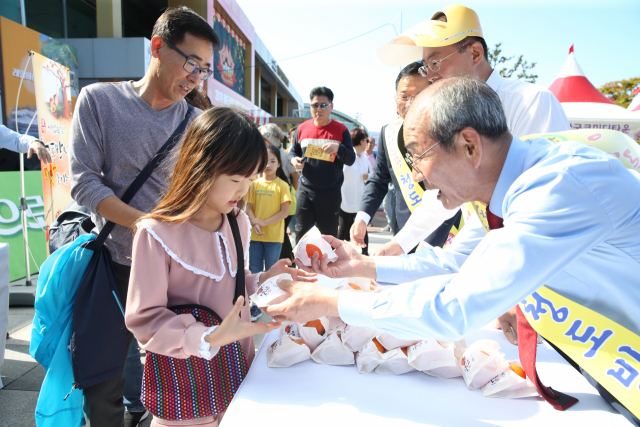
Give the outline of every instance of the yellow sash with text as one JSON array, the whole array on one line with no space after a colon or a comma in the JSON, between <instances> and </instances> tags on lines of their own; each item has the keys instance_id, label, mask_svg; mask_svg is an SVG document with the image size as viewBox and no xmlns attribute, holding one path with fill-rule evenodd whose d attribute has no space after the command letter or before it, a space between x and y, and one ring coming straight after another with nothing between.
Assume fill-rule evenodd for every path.
<instances>
[{"instance_id":1,"label":"yellow sash with text","mask_svg":"<svg viewBox=\"0 0 640 427\"><path fill-rule=\"evenodd\" d=\"M396 190L401 192L406 204L412 213L421 203L424 192L421 186L412 180L411 176L411 172L399 149L398 142L398 136L402 128L403 121L400 119L397 120L387 125L385 129L385 140L387 152L392 168L393 173L399 186Z\"/></svg>"}]
</instances>

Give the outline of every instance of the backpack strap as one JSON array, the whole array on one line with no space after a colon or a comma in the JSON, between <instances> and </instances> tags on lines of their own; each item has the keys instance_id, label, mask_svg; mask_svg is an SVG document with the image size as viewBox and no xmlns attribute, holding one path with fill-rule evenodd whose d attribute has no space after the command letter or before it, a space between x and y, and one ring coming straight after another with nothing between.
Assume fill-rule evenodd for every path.
<instances>
[{"instance_id":1,"label":"backpack strap","mask_svg":"<svg viewBox=\"0 0 640 427\"><path fill-rule=\"evenodd\" d=\"M226 215L227 216L232 232L236 249L237 255L236 285L233 301L234 305L239 296L244 296L245 292L245 284L244 263L243 246L237 221L233 211ZM243 305L247 305L245 300Z\"/></svg>"},{"instance_id":2,"label":"backpack strap","mask_svg":"<svg viewBox=\"0 0 640 427\"><path fill-rule=\"evenodd\" d=\"M173 149L180 140L186 128L194 109L193 105L187 104L187 111L182 121L167 140L130 185L124 194L121 198L122 202L128 204L155 170ZM100 232L92 246L96 249L101 247L104 243L116 224L109 220Z\"/></svg>"}]
</instances>

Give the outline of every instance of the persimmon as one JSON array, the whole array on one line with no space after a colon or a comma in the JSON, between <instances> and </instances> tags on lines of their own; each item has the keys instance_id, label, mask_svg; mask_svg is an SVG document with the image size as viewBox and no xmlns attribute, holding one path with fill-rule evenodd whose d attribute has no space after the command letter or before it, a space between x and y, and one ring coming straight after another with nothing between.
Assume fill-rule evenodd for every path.
<instances>
[{"instance_id":1,"label":"persimmon","mask_svg":"<svg viewBox=\"0 0 640 427\"><path fill-rule=\"evenodd\" d=\"M526 375L525 372L522 367L519 366L513 363L510 363L510 369L516 373L518 375L524 379L526 379Z\"/></svg>"},{"instance_id":2,"label":"persimmon","mask_svg":"<svg viewBox=\"0 0 640 427\"><path fill-rule=\"evenodd\" d=\"M387 351L376 338L372 338L374 339L372 340L375 345L380 353L386 353Z\"/></svg>"},{"instance_id":3,"label":"persimmon","mask_svg":"<svg viewBox=\"0 0 640 427\"><path fill-rule=\"evenodd\" d=\"M305 327L312 327L316 328L317 333L322 336L325 334L325 329L320 320L318 319L316 320L310 321L303 325Z\"/></svg>"},{"instance_id":4,"label":"persimmon","mask_svg":"<svg viewBox=\"0 0 640 427\"><path fill-rule=\"evenodd\" d=\"M310 259L312 258L314 253L316 252L318 253L318 257L319 259L322 258L323 255L321 250L316 246L312 244L307 244L305 249L307 254Z\"/></svg>"},{"instance_id":5,"label":"persimmon","mask_svg":"<svg viewBox=\"0 0 640 427\"><path fill-rule=\"evenodd\" d=\"M407 350L408 352L408 347L404 347L406 348L401 348L401 351L406 355L404 356L408 356Z\"/></svg>"},{"instance_id":6,"label":"persimmon","mask_svg":"<svg viewBox=\"0 0 640 427\"><path fill-rule=\"evenodd\" d=\"M361 290L361 289L358 285L350 283L349 282L349 286L355 290Z\"/></svg>"},{"instance_id":7,"label":"persimmon","mask_svg":"<svg viewBox=\"0 0 640 427\"><path fill-rule=\"evenodd\" d=\"M487 356L489 356L489 354L483 351L480 352L484 354Z\"/></svg>"},{"instance_id":8,"label":"persimmon","mask_svg":"<svg viewBox=\"0 0 640 427\"><path fill-rule=\"evenodd\" d=\"M292 339L291 340L291 341L299 345L303 345L304 344L302 340Z\"/></svg>"}]
</instances>

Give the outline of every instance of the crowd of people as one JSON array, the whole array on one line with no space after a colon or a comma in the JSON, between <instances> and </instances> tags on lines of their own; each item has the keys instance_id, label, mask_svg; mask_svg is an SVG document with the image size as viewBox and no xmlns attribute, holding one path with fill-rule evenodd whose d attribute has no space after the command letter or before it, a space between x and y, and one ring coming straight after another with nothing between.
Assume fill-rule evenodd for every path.
<instances>
[{"instance_id":1,"label":"crowd of people","mask_svg":"<svg viewBox=\"0 0 640 427\"><path fill-rule=\"evenodd\" d=\"M127 355L121 374L84 389L84 412L92 427L135 426L148 415L146 408L166 408L154 414L152 426L218 426L225 408L178 417L191 403L151 392L160 383L185 380L201 393L210 393L228 378L242 380L247 371L221 362L208 382L189 370L170 371L150 354L177 362L193 357L203 361L202 370L221 359L249 367L255 355L253 336L279 328L280 322L255 322L261 311L245 300L267 279L286 272L294 278L279 285L293 294L288 300L265 310L276 320L309 321L324 315L339 316L348 324L398 334L455 340L497 318L506 336L516 345L523 318L517 304L543 285L623 325L637 337L640 327L636 315L640 291L630 287L640 268L640 246L635 238L640 232L640 180L607 153L576 143L554 145L544 139L520 140L524 135L570 130L560 102L544 87L504 78L489 65L487 47L476 12L455 4L437 12L424 24L439 37L402 36L382 48L381 58L391 65L403 65L395 82L397 113L381 131L377 155L372 154L375 142L361 127L351 130L331 116L335 94L327 87L316 87L310 92L311 119L285 133L274 124L257 127L245 114L226 107L214 107L197 86L212 73L209 61L221 40L203 18L184 6L167 9L154 25L149 69L141 81L93 84L82 89L73 114L69 148L73 200L89 209L98 232L109 222L117 224L105 242L113 261L113 271L125 314ZM157 168L128 205L120 200L126 189L184 119L190 125L166 167ZM315 225L335 249L339 259L331 264L315 252L311 268L295 263L287 230L295 231L297 242ZM317 272L332 277L363 277L400 285L380 294L330 291L314 283ZM394 239L369 257L367 227L386 195ZM637 426L638 417L614 390L605 390L596 374L581 369L607 401ZM461 204L477 201L484 203L489 224L485 227L480 214L462 218ZM147 364L156 363L153 379L143 375L139 349L147 350ZM205 323L202 312L213 312L220 322ZM535 364L523 366L528 376L535 379ZM27 142L13 143L23 151ZM420 241L426 247L413 254ZM344 242L351 240L362 252ZM37 141L31 150L39 154Z\"/></svg>"}]
</instances>

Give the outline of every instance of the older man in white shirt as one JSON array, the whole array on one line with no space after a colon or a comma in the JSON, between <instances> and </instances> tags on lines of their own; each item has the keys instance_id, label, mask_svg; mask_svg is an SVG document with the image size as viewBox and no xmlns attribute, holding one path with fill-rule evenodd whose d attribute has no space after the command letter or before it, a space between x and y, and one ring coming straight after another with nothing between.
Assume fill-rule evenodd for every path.
<instances>
[{"instance_id":1,"label":"older man in white shirt","mask_svg":"<svg viewBox=\"0 0 640 427\"><path fill-rule=\"evenodd\" d=\"M417 59L421 55L424 65L421 69L421 75L434 82L446 77L460 74L469 75L487 83L498 95L503 107L511 134L519 138L531 134L570 130L570 126L561 105L552 93L546 88L520 80L512 80L502 77L498 71L492 69L488 61L488 49L482 33L478 16L472 9L457 5L450 5L433 15L431 21L425 21L408 30L395 40L381 47L378 53L382 60L389 65L400 65ZM452 216L452 211L443 208L435 198L435 194L426 192L422 203L414 212L402 230L387 244L381 247L374 255L398 255L407 253L441 224ZM463 31L463 35L451 37ZM465 34L475 34L468 38ZM422 177L414 177L418 182Z\"/></svg>"}]
</instances>

